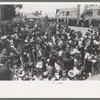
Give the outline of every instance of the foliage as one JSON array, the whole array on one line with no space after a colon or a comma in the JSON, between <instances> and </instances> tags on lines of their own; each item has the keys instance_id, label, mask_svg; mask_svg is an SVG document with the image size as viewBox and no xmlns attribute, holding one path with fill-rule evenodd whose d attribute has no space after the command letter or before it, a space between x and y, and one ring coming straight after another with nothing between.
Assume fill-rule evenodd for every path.
<instances>
[{"instance_id":1,"label":"foliage","mask_svg":"<svg viewBox=\"0 0 100 100\"><path fill-rule=\"evenodd\" d=\"M15 17L16 13L16 8L17 8L21 9L22 7L22 5L1 5L2 11L2 20L9 20Z\"/></svg>"}]
</instances>

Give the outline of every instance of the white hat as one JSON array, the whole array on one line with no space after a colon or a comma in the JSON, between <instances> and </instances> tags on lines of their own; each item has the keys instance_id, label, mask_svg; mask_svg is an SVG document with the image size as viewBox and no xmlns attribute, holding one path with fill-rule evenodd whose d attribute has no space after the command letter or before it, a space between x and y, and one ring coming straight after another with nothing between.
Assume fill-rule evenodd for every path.
<instances>
[{"instance_id":1,"label":"white hat","mask_svg":"<svg viewBox=\"0 0 100 100\"><path fill-rule=\"evenodd\" d=\"M69 78L70 77L74 77L76 74L74 70L70 70L68 73Z\"/></svg>"},{"instance_id":2,"label":"white hat","mask_svg":"<svg viewBox=\"0 0 100 100\"><path fill-rule=\"evenodd\" d=\"M91 28L93 28L92 24L90 27Z\"/></svg>"},{"instance_id":3,"label":"white hat","mask_svg":"<svg viewBox=\"0 0 100 100\"><path fill-rule=\"evenodd\" d=\"M59 73L55 73L55 76L58 80L60 76Z\"/></svg>"},{"instance_id":4,"label":"white hat","mask_svg":"<svg viewBox=\"0 0 100 100\"><path fill-rule=\"evenodd\" d=\"M5 36L1 37L1 39L6 39L7 37L8 36Z\"/></svg>"},{"instance_id":5,"label":"white hat","mask_svg":"<svg viewBox=\"0 0 100 100\"><path fill-rule=\"evenodd\" d=\"M26 38L24 42L28 43L28 40Z\"/></svg>"},{"instance_id":6,"label":"white hat","mask_svg":"<svg viewBox=\"0 0 100 100\"><path fill-rule=\"evenodd\" d=\"M29 28L29 25L26 25L27 28Z\"/></svg>"},{"instance_id":7,"label":"white hat","mask_svg":"<svg viewBox=\"0 0 100 100\"><path fill-rule=\"evenodd\" d=\"M0 62L0 67L4 67L5 66L1 63Z\"/></svg>"},{"instance_id":8,"label":"white hat","mask_svg":"<svg viewBox=\"0 0 100 100\"><path fill-rule=\"evenodd\" d=\"M43 73L44 76L48 75L48 72L47 71Z\"/></svg>"}]
</instances>

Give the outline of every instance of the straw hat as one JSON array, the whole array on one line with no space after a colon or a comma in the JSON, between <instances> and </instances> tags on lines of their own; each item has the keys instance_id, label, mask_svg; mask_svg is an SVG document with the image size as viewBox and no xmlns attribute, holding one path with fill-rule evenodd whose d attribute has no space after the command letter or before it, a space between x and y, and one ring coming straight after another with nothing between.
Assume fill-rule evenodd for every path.
<instances>
[{"instance_id":1,"label":"straw hat","mask_svg":"<svg viewBox=\"0 0 100 100\"><path fill-rule=\"evenodd\" d=\"M1 63L0 62L0 67L4 67L5 66Z\"/></svg>"},{"instance_id":2,"label":"straw hat","mask_svg":"<svg viewBox=\"0 0 100 100\"><path fill-rule=\"evenodd\" d=\"M68 72L68 76L71 77L75 77L76 75L75 71L73 70L71 70Z\"/></svg>"}]
</instances>

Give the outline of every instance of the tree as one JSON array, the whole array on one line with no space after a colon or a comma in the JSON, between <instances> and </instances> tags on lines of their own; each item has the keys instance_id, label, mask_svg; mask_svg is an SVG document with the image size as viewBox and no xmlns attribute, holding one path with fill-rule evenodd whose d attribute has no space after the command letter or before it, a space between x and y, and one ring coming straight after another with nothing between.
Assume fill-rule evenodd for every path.
<instances>
[{"instance_id":1,"label":"tree","mask_svg":"<svg viewBox=\"0 0 100 100\"><path fill-rule=\"evenodd\" d=\"M2 5L2 20L9 20L15 17L16 13L16 8L19 8L20 9L24 6L20 5Z\"/></svg>"}]
</instances>

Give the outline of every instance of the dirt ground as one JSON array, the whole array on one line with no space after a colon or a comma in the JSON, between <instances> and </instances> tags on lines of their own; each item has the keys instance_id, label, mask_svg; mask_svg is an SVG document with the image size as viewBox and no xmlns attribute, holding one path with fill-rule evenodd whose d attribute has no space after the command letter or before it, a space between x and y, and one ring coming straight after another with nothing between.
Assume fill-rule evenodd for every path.
<instances>
[{"instance_id":1,"label":"dirt ground","mask_svg":"<svg viewBox=\"0 0 100 100\"><path fill-rule=\"evenodd\" d=\"M70 28L74 29L76 31L80 31L84 34L82 35L85 36L85 34L88 30L89 28L84 27L80 27L70 26Z\"/></svg>"}]
</instances>

